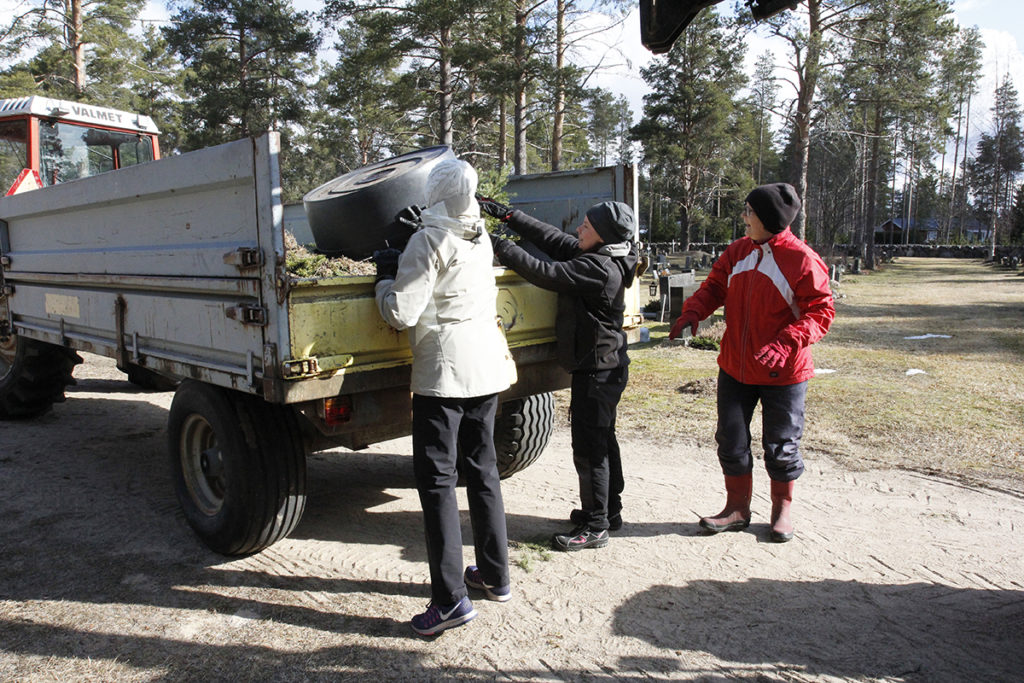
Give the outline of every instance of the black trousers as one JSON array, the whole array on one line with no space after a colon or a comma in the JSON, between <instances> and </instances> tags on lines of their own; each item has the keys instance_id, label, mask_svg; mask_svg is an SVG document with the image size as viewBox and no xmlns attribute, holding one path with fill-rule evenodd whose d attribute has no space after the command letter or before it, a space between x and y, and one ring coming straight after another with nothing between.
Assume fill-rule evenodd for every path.
<instances>
[{"instance_id":1,"label":"black trousers","mask_svg":"<svg viewBox=\"0 0 1024 683\"><path fill-rule=\"evenodd\" d=\"M752 472L752 460L750 424L755 406L760 400L762 408L762 442L766 470L772 480L786 482L797 479L805 469L799 449L805 418L806 381L798 384L779 386L751 385L740 383L720 369L717 396L718 424L716 434L719 461L725 475L741 476Z\"/></svg>"},{"instance_id":2,"label":"black trousers","mask_svg":"<svg viewBox=\"0 0 1024 683\"><path fill-rule=\"evenodd\" d=\"M573 458L579 481L581 507L588 516L588 525L591 529L602 530L609 527L608 517L621 513L622 506L621 497L624 485L620 451L615 432L617 406L628 380L628 365L613 369L596 371L578 371L572 374L570 413Z\"/></svg>"},{"instance_id":3,"label":"black trousers","mask_svg":"<svg viewBox=\"0 0 1024 683\"><path fill-rule=\"evenodd\" d=\"M446 605L458 601L468 593L463 578L463 556L461 523L456 491L458 472L457 458L460 448L463 458L462 473L466 483L476 562L484 580L488 585L503 586L509 585L507 529L493 440L494 421L497 404L497 395L469 398L441 398L413 394L413 459L415 478L423 512L431 586L431 599L435 604Z\"/></svg>"}]
</instances>

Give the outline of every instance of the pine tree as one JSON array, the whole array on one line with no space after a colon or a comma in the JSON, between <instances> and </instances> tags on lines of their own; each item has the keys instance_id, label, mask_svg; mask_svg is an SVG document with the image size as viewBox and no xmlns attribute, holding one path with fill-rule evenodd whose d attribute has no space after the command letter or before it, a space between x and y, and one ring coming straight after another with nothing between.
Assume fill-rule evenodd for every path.
<instances>
[{"instance_id":1,"label":"pine tree","mask_svg":"<svg viewBox=\"0 0 1024 683\"><path fill-rule=\"evenodd\" d=\"M187 69L184 79L184 89L188 99L184 105L183 119L188 133L183 145L188 150L277 129L287 136L289 125L302 121L308 106L308 82L314 73L319 37L309 28L310 14L293 11L285 0L205 0L181 7L163 31L171 49L178 54Z\"/></svg>"},{"instance_id":2,"label":"pine tree","mask_svg":"<svg viewBox=\"0 0 1024 683\"><path fill-rule=\"evenodd\" d=\"M991 235L990 258L994 258L998 236L1011 219L1005 215L1010 209L1016 188L1017 175L1024 169L1024 133L1021 128L1022 113L1017 91L1008 75L997 88L992 109L992 127L981 134L975 158L969 166L971 170L971 182L978 212L990 227Z\"/></svg>"},{"instance_id":3,"label":"pine tree","mask_svg":"<svg viewBox=\"0 0 1024 683\"><path fill-rule=\"evenodd\" d=\"M19 3L10 21L0 25L0 62L11 62L27 52L33 55L13 64L0 75L0 95L39 93L53 97L111 105L103 99L105 87L110 85L102 68L98 76L92 73L95 63L117 53L124 45L134 41L131 31L145 0L98 0L90 3L79 0L30 0L23 4Z\"/></svg>"},{"instance_id":4,"label":"pine tree","mask_svg":"<svg viewBox=\"0 0 1024 683\"><path fill-rule=\"evenodd\" d=\"M877 222L883 170L888 168L891 141L896 140L898 122L943 116L946 111L933 88L942 46L947 43L955 28L948 17L951 10L947 0L869 0L859 20L851 56L844 75L856 107L862 112L867 141L864 198L865 215L858 238L867 268L874 267L874 228Z\"/></svg>"},{"instance_id":5,"label":"pine tree","mask_svg":"<svg viewBox=\"0 0 1024 683\"><path fill-rule=\"evenodd\" d=\"M728 163L737 97L746 80L741 70L744 47L736 33L727 29L721 17L713 12L704 12L698 16L665 57L656 60L641 72L652 92L645 96L643 118L633 129L633 137L644 145L644 157L651 175L651 216L662 216L654 238L661 239L676 237L667 233L674 221L680 221L679 238L689 241L691 223L699 223L718 213L726 174L731 171Z\"/></svg>"}]
</instances>

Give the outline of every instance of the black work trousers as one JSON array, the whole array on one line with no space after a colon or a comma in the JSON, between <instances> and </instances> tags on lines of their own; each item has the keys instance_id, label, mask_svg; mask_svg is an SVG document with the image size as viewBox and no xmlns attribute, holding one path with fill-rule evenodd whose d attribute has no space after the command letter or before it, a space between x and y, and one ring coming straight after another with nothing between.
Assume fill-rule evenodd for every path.
<instances>
[{"instance_id":1,"label":"black work trousers","mask_svg":"<svg viewBox=\"0 0 1024 683\"><path fill-rule=\"evenodd\" d=\"M607 370L579 371L572 374L570 413L573 458L579 481L581 507L586 514L588 527L595 530L609 529L608 518L621 513L624 484L620 452L615 431L617 406L628 380L628 365Z\"/></svg>"},{"instance_id":2,"label":"black work trousers","mask_svg":"<svg viewBox=\"0 0 1024 683\"><path fill-rule=\"evenodd\" d=\"M806 381L791 385L775 386L742 384L720 369L717 396L718 422L716 434L719 460L724 474L732 476L744 476L752 471L751 435L750 425L754 410L759 400L762 407L762 442L766 470L770 479L782 482L794 481L804 472L804 465L799 449L805 418Z\"/></svg>"},{"instance_id":3,"label":"black work trousers","mask_svg":"<svg viewBox=\"0 0 1024 683\"><path fill-rule=\"evenodd\" d=\"M456 487L459 475L457 458L460 448L463 457L461 468L466 485L476 562L484 581L493 586L509 586L507 529L493 440L494 421L497 404L497 395L469 398L432 397L413 394L413 459L415 478L423 512L431 586L431 599L435 604L446 605L458 601L468 593L463 579L462 534Z\"/></svg>"}]
</instances>

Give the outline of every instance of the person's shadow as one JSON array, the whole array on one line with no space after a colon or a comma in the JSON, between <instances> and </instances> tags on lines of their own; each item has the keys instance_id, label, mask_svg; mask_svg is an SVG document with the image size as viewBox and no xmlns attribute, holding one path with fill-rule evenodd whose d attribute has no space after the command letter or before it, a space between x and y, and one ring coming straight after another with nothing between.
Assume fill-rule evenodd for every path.
<instances>
[{"instance_id":1,"label":"person's shadow","mask_svg":"<svg viewBox=\"0 0 1024 683\"><path fill-rule=\"evenodd\" d=\"M847 679L877 679L1010 681L1024 679L1024 591L971 589L926 583L891 585L832 580L787 581L752 579L739 582L704 580L677 586L654 586L632 597L616 609L613 624L615 634L639 638L667 651L666 657L631 663L655 671L676 672L680 665L676 652L684 650L708 652L736 670L726 677L749 675L768 664L774 677L789 669L800 676L826 676Z\"/></svg>"}]
</instances>

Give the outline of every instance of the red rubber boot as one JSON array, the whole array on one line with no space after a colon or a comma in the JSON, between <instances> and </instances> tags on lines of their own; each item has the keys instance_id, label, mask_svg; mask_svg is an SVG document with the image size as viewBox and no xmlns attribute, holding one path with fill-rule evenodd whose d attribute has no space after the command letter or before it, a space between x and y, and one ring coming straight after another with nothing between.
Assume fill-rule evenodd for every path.
<instances>
[{"instance_id":1,"label":"red rubber boot","mask_svg":"<svg viewBox=\"0 0 1024 683\"><path fill-rule=\"evenodd\" d=\"M711 534L727 531L739 531L748 527L751 519L750 504L752 496L752 474L748 474L739 476L725 475L725 484L727 495L725 507L717 516L700 518L700 526Z\"/></svg>"},{"instance_id":2,"label":"red rubber boot","mask_svg":"<svg viewBox=\"0 0 1024 683\"><path fill-rule=\"evenodd\" d=\"M787 542L793 538L793 526L790 516L790 510L795 481L781 482L772 480L770 489L772 502L771 523L771 541L776 542Z\"/></svg>"}]
</instances>

